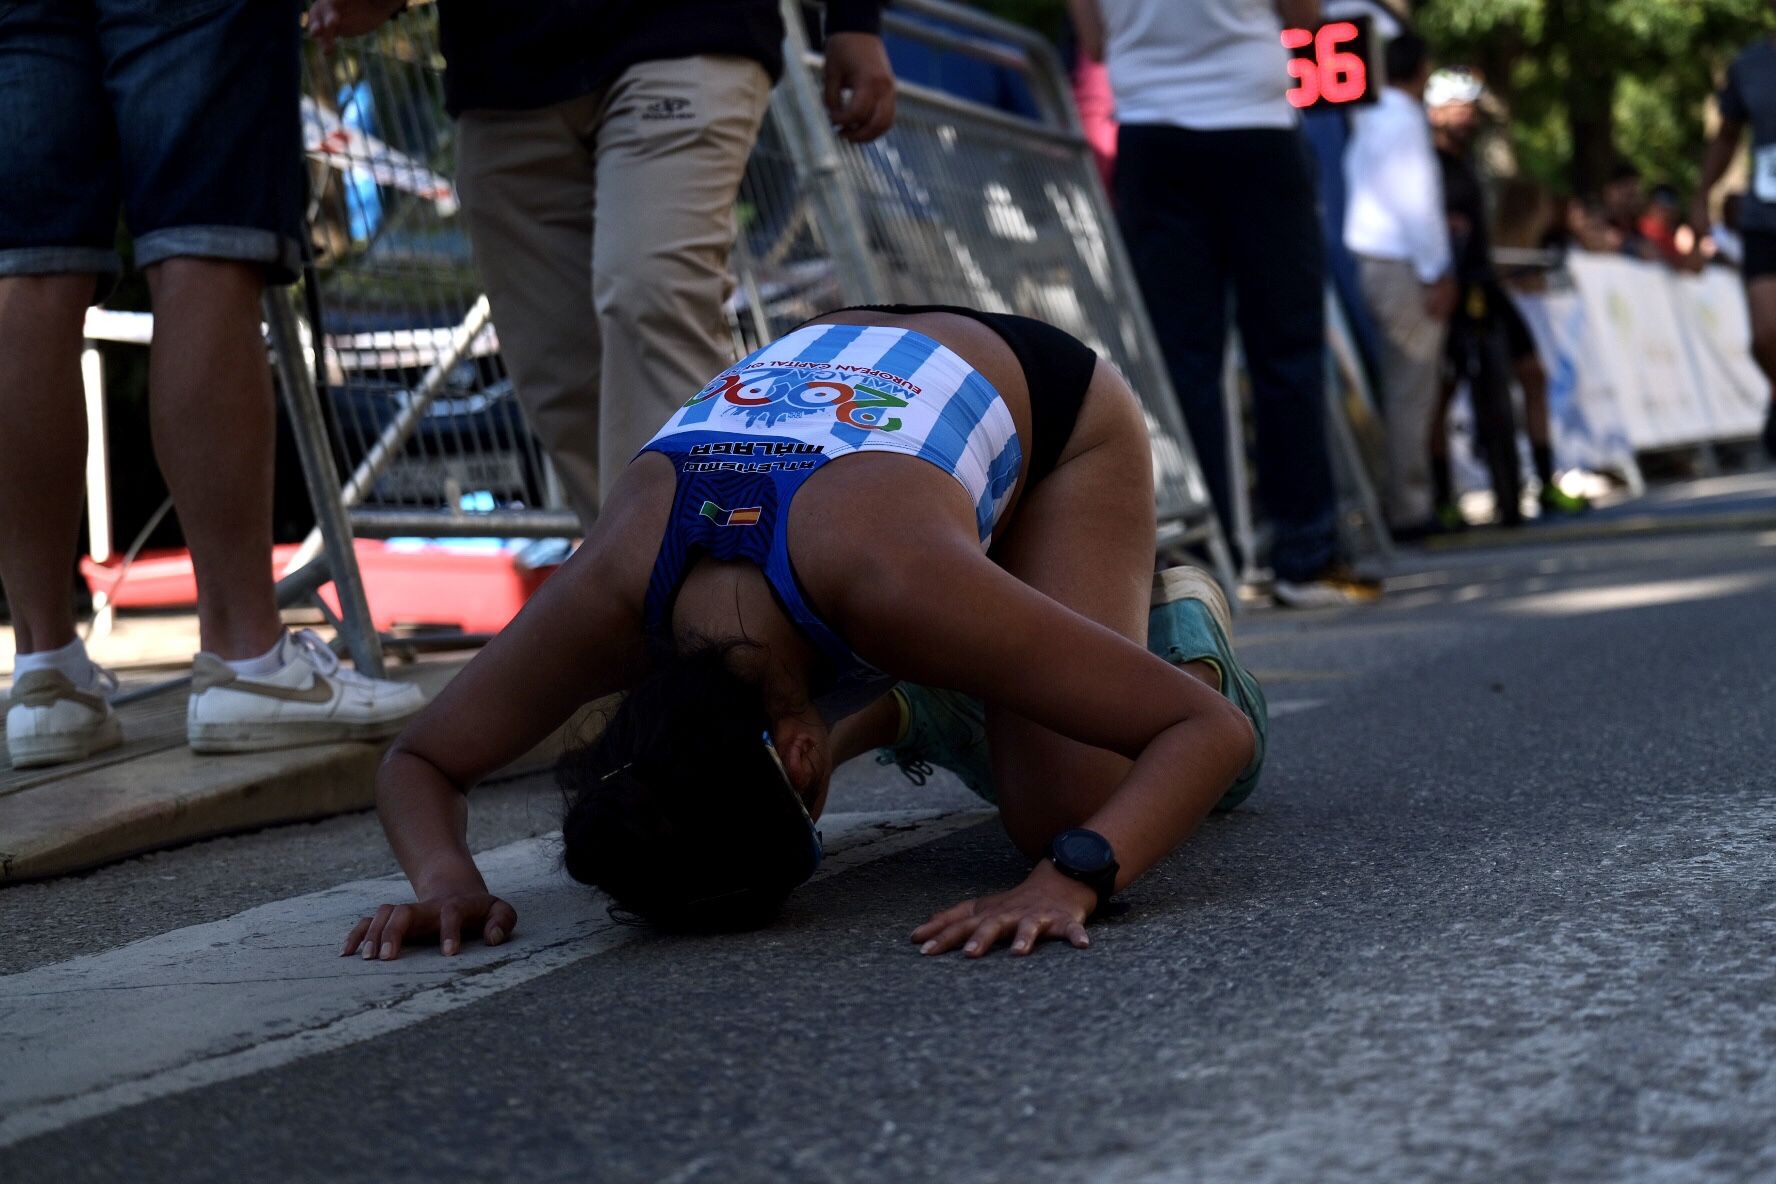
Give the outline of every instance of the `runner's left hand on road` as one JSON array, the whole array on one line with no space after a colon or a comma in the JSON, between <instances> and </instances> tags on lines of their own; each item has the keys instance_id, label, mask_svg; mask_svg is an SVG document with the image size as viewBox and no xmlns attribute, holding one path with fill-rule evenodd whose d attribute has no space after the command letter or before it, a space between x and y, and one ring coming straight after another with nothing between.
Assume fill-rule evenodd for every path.
<instances>
[{"instance_id":1,"label":"runner's left hand on road","mask_svg":"<svg viewBox=\"0 0 1776 1184\"><path fill-rule=\"evenodd\" d=\"M932 917L912 933L911 940L921 944L921 954L936 955L961 947L966 956L979 958L1008 937L1012 955L1027 955L1042 941L1064 939L1076 948L1086 948L1090 943L1083 923L1097 905L1096 895L1091 888L1065 877L1044 860L1019 887L1002 894L965 901Z\"/></svg>"}]
</instances>

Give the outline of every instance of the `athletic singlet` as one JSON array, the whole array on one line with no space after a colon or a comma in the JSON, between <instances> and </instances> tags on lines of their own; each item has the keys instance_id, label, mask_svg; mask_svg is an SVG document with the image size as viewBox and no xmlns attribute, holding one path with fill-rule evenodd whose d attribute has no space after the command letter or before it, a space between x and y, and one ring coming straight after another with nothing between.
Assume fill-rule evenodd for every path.
<instances>
[{"instance_id":1,"label":"athletic singlet","mask_svg":"<svg viewBox=\"0 0 1776 1184\"><path fill-rule=\"evenodd\" d=\"M740 360L694 395L642 449L670 457L677 471L676 496L646 594L646 625L651 635L668 633L671 604L691 564L703 552L723 561L744 560L758 564L785 611L814 644L830 668L830 679L817 689L815 705L829 721L860 710L895 681L859 657L813 610L801 592L790 562L787 534L790 505L804 483L823 465L840 456L874 450L917 456L953 475L974 502L981 546L989 545L1021 470L1022 452L1009 409L992 385L955 353L925 334L886 326L816 325L804 327ZM885 527L892 528L892 505L881 507Z\"/></svg>"}]
</instances>

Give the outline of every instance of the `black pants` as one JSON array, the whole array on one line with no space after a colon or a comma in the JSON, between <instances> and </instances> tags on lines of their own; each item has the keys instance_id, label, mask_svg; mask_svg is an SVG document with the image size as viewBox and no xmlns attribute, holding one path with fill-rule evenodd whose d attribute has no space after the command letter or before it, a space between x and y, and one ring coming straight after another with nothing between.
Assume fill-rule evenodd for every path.
<instances>
[{"instance_id":1,"label":"black pants","mask_svg":"<svg viewBox=\"0 0 1776 1184\"><path fill-rule=\"evenodd\" d=\"M1522 474L1517 447L1517 428L1511 385L1512 343L1505 316L1491 311L1477 319L1459 313L1452 320L1445 350L1452 383L1468 383L1473 418L1476 452L1486 465L1497 505L1497 519L1506 523L1521 521ZM1509 299L1500 291L1498 300Z\"/></svg>"},{"instance_id":2,"label":"black pants","mask_svg":"<svg viewBox=\"0 0 1776 1184\"><path fill-rule=\"evenodd\" d=\"M1120 130L1115 188L1122 231L1187 424L1224 529L1230 536L1231 480L1222 379L1230 290L1252 384L1258 498L1274 529L1272 564L1279 579L1309 579L1337 557L1336 509L1325 424L1324 259L1309 154L1300 133L1290 128L1198 131L1160 125L1124 125Z\"/></svg>"}]
</instances>

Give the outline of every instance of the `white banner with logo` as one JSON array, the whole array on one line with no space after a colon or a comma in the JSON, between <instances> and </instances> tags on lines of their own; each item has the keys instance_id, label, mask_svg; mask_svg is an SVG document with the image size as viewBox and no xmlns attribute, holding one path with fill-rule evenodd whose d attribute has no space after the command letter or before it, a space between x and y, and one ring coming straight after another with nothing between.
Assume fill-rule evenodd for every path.
<instances>
[{"instance_id":1,"label":"white banner with logo","mask_svg":"<svg viewBox=\"0 0 1776 1184\"><path fill-rule=\"evenodd\" d=\"M1577 294L1570 290L1536 294L1511 293L1534 339L1548 379L1547 392L1551 433L1558 470L1583 469L1595 472L1620 472L1633 468L1634 448L1612 391L1595 362L1589 314Z\"/></svg>"},{"instance_id":2,"label":"white banner with logo","mask_svg":"<svg viewBox=\"0 0 1776 1184\"><path fill-rule=\"evenodd\" d=\"M1566 262L1580 300L1586 310L1594 347L1590 358L1611 390L1629 438L1637 451L1701 443L1717 435L1694 366L1670 272L1658 265L1614 255L1573 253Z\"/></svg>"},{"instance_id":3,"label":"white banner with logo","mask_svg":"<svg viewBox=\"0 0 1776 1184\"><path fill-rule=\"evenodd\" d=\"M1612 255L1574 253L1566 260L1578 301L1583 308L1592 346L1584 356L1584 381L1594 380L1607 390L1633 449L1640 451L1755 436L1761 429L1769 403L1769 384L1751 358L1749 317L1739 276L1726 268L1712 267L1700 275L1684 275L1658 264Z\"/></svg>"},{"instance_id":4,"label":"white banner with logo","mask_svg":"<svg viewBox=\"0 0 1776 1184\"><path fill-rule=\"evenodd\" d=\"M1699 276L1672 276L1698 379L1698 386L1706 400L1715 438L1729 439L1755 436L1761 431L1770 401L1770 385L1754 361L1751 351L1751 326L1741 278L1725 267L1711 267Z\"/></svg>"}]
</instances>

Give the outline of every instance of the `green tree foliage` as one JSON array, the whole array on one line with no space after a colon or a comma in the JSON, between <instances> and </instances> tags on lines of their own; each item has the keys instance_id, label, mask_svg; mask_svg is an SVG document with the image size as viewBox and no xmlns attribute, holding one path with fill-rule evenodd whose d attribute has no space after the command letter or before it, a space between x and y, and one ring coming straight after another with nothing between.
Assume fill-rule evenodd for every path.
<instances>
[{"instance_id":1,"label":"green tree foliage","mask_svg":"<svg viewBox=\"0 0 1776 1184\"><path fill-rule=\"evenodd\" d=\"M1510 110L1512 139L1525 172L1551 185L1579 193L1594 193L1620 159L1634 163L1650 182L1668 182L1686 190L1693 186L1704 141L1706 103L1727 63L1747 42L1776 28L1770 0L1421 0L1415 16L1442 63L1479 67Z\"/></svg>"}]
</instances>

